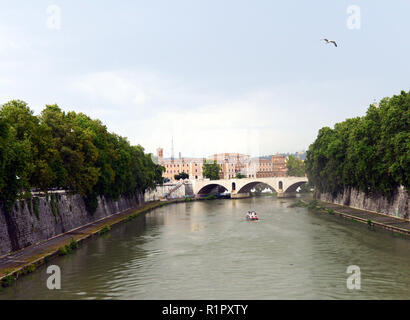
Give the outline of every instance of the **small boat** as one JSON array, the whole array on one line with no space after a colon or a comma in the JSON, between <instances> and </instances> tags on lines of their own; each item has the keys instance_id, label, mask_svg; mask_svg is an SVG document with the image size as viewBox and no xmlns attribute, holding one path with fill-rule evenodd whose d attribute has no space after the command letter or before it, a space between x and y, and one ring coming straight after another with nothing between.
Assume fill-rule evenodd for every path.
<instances>
[{"instance_id":1,"label":"small boat","mask_svg":"<svg viewBox=\"0 0 410 320\"><path fill-rule=\"evenodd\" d=\"M246 219L249 221L255 221L259 220L258 216L257 216L256 212L252 211L248 211L248 213L246 215Z\"/></svg>"}]
</instances>

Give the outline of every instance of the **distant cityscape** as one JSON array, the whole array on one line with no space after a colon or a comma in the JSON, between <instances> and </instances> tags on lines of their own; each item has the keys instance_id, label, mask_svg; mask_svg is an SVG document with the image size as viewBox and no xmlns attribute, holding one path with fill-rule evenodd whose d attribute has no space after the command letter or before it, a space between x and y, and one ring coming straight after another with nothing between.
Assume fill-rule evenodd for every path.
<instances>
[{"instance_id":1,"label":"distant cityscape","mask_svg":"<svg viewBox=\"0 0 410 320\"><path fill-rule=\"evenodd\" d=\"M289 156L293 156L296 158L304 161L306 157L306 151L291 153L281 153L273 155L266 155L258 157L251 157L248 155L237 153L221 153L202 158L183 157L180 151L177 158L172 156L169 158L164 158L164 148L158 148L156 156L158 164L162 165L165 169L163 176L164 179L175 180L175 176L184 173L188 174L190 179L194 179L199 180L204 179L203 174L203 166L204 162L216 162L221 168L219 175L220 179L230 179L239 176L250 178L273 177L282 177L287 176L287 168L286 163Z\"/></svg>"}]
</instances>

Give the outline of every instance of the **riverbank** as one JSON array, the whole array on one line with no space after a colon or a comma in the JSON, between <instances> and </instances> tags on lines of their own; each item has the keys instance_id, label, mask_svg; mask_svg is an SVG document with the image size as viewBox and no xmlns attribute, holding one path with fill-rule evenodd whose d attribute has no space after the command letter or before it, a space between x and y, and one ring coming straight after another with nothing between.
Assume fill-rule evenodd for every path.
<instances>
[{"instance_id":1,"label":"riverbank","mask_svg":"<svg viewBox=\"0 0 410 320\"><path fill-rule=\"evenodd\" d=\"M62 255L68 254L79 245L85 241L101 235L107 232L114 226L121 223L132 220L141 214L145 214L159 207L176 203L183 203L195 201L201 201L214 200L219 199L215 196L208 196L201 198L182 198L164 201L157 201L148 203L143 206L128 209L123 211L98 220L43 241L17 251L9 253L0 257L0 287L7 286L24 275L34 272L39 266L49 263L52 259Z\"/></svg>"},{"instance_id":2,"label":"riverbank","mask_svg":"<svg viewBox=\"0 0 410 320\"><path fill-rule=\"evenodd\" d=\"M97 237L110 230L113 226L133 219L142 214L163 206L176 203L199 201L216 200L215 195L202 198L189 198L152 202L138 208L134 208L112 215L44 241L23 249L0 257L0 286L7 286L24 275L34 272L40 266L48 263L56 257L67 254L85 241ZM406 220L389 216L382 214L348 207L331 203L315 201L298 200L294 206L300 206L307 207L326 214L337 215L346 219L360 222L368 225L368 227L373 229L377 228L387 230L396 235L410 239L410 222Z\"/></svg>"},{"instance_id":3,"label":"riverbank","mask_svg":"<svg viewBox=\"0 0 410 320\"><path fill-rule=\"evenodd\" d=\"M337 215L343 218L359 222L365 224L373 230L376 229L385 230L393 233L393 235L403 237L410 240L410 224L409 220L397 217L393 217L389 215L381 213L359 209L354 208L329 202L314 200L310 202L299 200L294 206L303 206L316 211L333 215Z\"/></svg>"},{"instance_id":4,"label":"riverbank","mask_svg":"<svg viewBox=\"0 0 410 320\"><path fill-rule=\"evenodd\" d=\"M410 241L387 232L368 229L367 225L305 208L288 208L299 199L281 199L274 196L227 201L222 200L204 201L167 205L156 209L129 222L116 225L105 235L83 243L68 256L58 257L27 276L22 277L8 288L0 289L0 300L107 300L220 299L245 300L250 298L259 300L286 299L339 299L404 299L410 295L410 278L406 277L410 263ZM346 289L347 269L351 264L360 267L362 277L361 290L350 290ZM61 271L61 290L48 290L46 283L50 276L46 271L50 265L58 265ZM257 211L261 220L257 222L247 222L243 214L250 209ZM300 198L310 203L311 198L307 195Z\"/></svg>"},{"instance_id":5,"label":"riverbank","mask_svg":"<svg viewBox=\"0 0 410 320\"><path fill-rule=\"evenodd\" d=\"M19 278L25 275L33 272L40 266L49 262L56 257L67 254L73 249L85 241L109 231L111 227L120 223L131 220L156 208L175 203L195 201L196 199L177 199L163 202L158 201L149 203L141 207L132 208L109 216L72 230L54 237L17 251L9 253L0 257L0 286L7 286ZM206 199L197 199L198 200L208 200Z\"/></svg>"}]
</instances>

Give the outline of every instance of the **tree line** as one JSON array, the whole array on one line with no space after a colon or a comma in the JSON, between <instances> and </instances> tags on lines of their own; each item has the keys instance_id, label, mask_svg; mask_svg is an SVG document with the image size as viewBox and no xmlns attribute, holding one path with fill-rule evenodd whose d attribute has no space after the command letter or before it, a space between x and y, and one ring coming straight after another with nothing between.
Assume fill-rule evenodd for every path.
<instances>
[{"instance_id":1,"label":"tree line","mask_svg":"<svg viewBox=\"0 0 410 320\"><path fill-rule=\"evenodd\" d=\"M64 112L56 105L46 105L40 115L35 115L25 102L18 100L13 100L1 106L0 113L0 202L4 209L10 209L18 197L23 195L30 198L30 190L35 189L46 191L56 188L62 188L83 196L88 209L92 212L97 208L97 197L103 195L111 199L116 199L121 195L129 196L153 187L158 183L162 183L162 174L165 169L152 161L151 154L145 154L142 146L131 146L127 139L113 133L108 132L106 126L102 124L100 120L94 120L82 113L70 112Z\"/></svg>"},{"instance_id":2,"label":"tree line","mask_svg":"<svg viewBox=\"0 0 410 320\"><path fill-rule=\"evenodd\" d=\"M369 107L365 116L349 119L337 124L333 128L327 127L320 129L316 140L309 148L307 154L306 167L309 183L321 192L328 192L335 196L343 191L347 187L352 187L368 194L382 195L390 199L394 196L400 186L404 186L409 193L410 179L410 92L403 91L398 95L382 99L378 106L373 104Z\"/></svg>"},{"instance_id":3,"label":"tree line","mask_svg":"<svg viewBox=\"0 0 410 320\"><path fill-rule=\"evenodd\" d=\"M293 155L289 155L287 158L286 165L288 171L287 172L288 176L301 177L305 176L306 172L305 163L303 160L299 159Z\"/></svg>"}]
</instances>

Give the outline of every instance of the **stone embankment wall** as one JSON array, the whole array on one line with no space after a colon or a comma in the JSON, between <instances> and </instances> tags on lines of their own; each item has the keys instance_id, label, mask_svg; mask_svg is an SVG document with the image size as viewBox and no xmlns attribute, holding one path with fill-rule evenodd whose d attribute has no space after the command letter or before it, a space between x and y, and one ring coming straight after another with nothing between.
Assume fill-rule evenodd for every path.
<instances>
[{"instance_id":1,"label":"stone embankment wall","mask_svg":"<svg viewBox=\"0 0 410 320\"><path fill-rule=\"evenodd\" d=\"M381 196L367 196L364 192L351 188L345 189L343 193L339 194L336 198L331 195L332 194L315 192L315 199L327 202L348 206L354 208L372 211L410 220L409 195L404 187L400 187L397 192L394 198L389 201L385 198Z\"/></svg>"},{"instance_id":2,"label":"stone embankment wall","mask_svg":"<svg viewBox=\"0 0 410 320\"><path fill-rule=\"evenodd\" d=\"M17 201L11 212L7 213L0 209L0 256L26 247L87 224L116 213L141 206L144 202L144 197L142 193L129 198L121 197L115 201L107 199L103 197L98 197L98 206L96 212L93 214L88 213L85 207L84 200L80 195L56 194L26 200Z\"/></svg>"}]
</instances>

